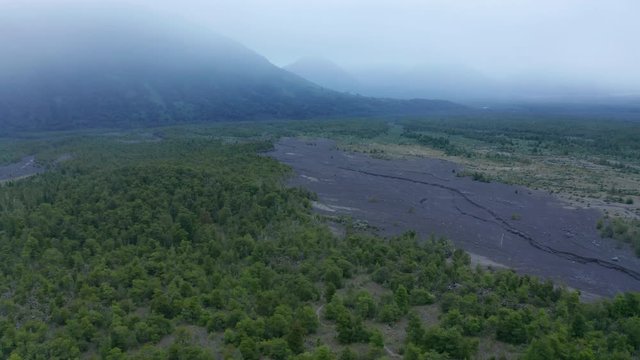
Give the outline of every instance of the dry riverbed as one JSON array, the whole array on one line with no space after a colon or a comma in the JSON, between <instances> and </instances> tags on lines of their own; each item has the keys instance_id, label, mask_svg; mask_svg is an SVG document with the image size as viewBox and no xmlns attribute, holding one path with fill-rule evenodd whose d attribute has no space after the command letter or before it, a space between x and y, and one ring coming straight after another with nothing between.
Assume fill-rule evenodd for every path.
<instances>
[{"instance_id":1,"label":"dry riverbed","mask_svg":"<svg viewBox=\"0 0 640 360\"><path fill-rule=\"evenodd\" d=\"M34 156L26 156L19 162L3 166L0 166L0 183L3 182L23 178L37 174L45 171L45 169L37 164Z\"/></svg>"},{"instance_id":2,"label":"dry riverbed","mask_svg":"<svg viewBox=\"0 0 640 360\"><path fill-rule=\"evenodd\" d=\"M627 248L617 248L615 242L599 237L595 225L601 213L594 209L571 208L563 201L545 192L532 190L519 186L474 181L469 178L455 176L462 168L453 162L432 158L376 159L363 154L338 150L333 141L324 139L307 140L303 139L283 138L277 144L271 156L292 167L297 175L290 180L291 186L302 186L318 194L320 200L314 206L316 211L329 215L346 215L365 221L379 229L381 235L391 235L414 229L423 238L433 234L447 236L458 246L473 254L474 262L494 266L506 266L519 272L552 279L561 284L578 289L589 295L610 296L623 291L640 291L640 260Z\"/></svg>"}]
</instances>

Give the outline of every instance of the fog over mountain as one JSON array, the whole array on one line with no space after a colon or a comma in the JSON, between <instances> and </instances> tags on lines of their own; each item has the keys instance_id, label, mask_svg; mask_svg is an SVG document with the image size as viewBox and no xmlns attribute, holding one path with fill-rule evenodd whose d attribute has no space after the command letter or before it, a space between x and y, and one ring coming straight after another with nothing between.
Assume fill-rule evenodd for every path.
<instances>
[{"instance_id":1,"label":"fog over mountain","mask_svg":"<svg viewBox=\"0 0 640 360\"><path fill-rule=\"evenodd\" d=\"M308 1L276 0L265 2L260 0L224 1L186 0L177 5L168 0L156 0L157 5L209 26L240 41L264 55L277 65L285 66L309 55L319 55L345 69L354 76L372 69L398 69L404 72L413 68L426 66L446 67L453 66L472 71L501 84L509 98L511 89L519 93L553 97L562 89L573 88L570 92L593 93L593 88L610 95L640 94L640 43L640 22L636 21L640 10L640 2L635 0L482 0L403 0L397 1L375 0L312 0ZM488 95L505 96L487 91ZM542 91L545 87L552 92Z\"/></svg>"},{"instance_id":2,"label":"fog over mountain","mask_svg":"<svg viewBox=\"0 0 640 360\"><path fill-rule=\"evenodd\" d=\"M35 13L22 13L26 18L14 17L6 23L0 38L11 56L0 59L0 127L17 129L65 129L75 127L95 127L157 125L179 122L318 117L391 114L422 114L434 110L456 108L455 104L423 100L407 101L368 98L346 94L324 88L271 64L267 59L233 40L216 34L207 28L192 25L182 19L169 18L146 12L129 12L130 8L107 8L111 13L98 12L98 8L82 8L62 11L55 10L44 22L31 22Z\"/></svg>"},{"instance_id":3,"label":"fog over mountain","mask_svg":"<svg viewBox=\"0 0 640 360\"><path fill-rule=\"evenodd\" d=\"M389 64L365 69L354 69L352 73L333 62L324 59L311 61L304 58L294 64L284 67L290 71L328 88L341 90L368 96L377 96L403 99L418 98L434 98L473 103L485 101L491 102L554 101L590 101L594 98L613 99L613 95L608 88L595 82L578 78L564 78L559 74L530 73L517 74L507 79L489 77L476 69L454 64L423 64L411 67L395 66ZM555 77L560 75L561 81Z\"/></svg>"},{"instance_id":4,"label":"fog over mountain","mask_svg":"<svg viewBox=\"0 0 640 360\"><path fill-rule=\"evenodd\" d=\"M461 0L345 1L332 0L300 2L289 0L260 1L150 0L8 0L0 1L0 41L4 56L0 57L0 121L7 126L62 128L75 125L150 124L191 121L385 114L418 114L451 104L421 101L401 102L366 97L446 99L469 104L530 101L615 102L636 99L640 91L640 24L635 17L640 11L640 2L633 0L567 0L562 2L547 0Z\"/></svg>"},{"instance_id":5,"label":"fog over mountain","mask_svg":"<svg viewBox=\"0 0 640 360\"><path fill-rule=\"evenodd\" d=\"M321 57L304 57L293 63L285 66L283 68L315 83L324 87L341 91L358 92L360 88L360 84L353 76L336 64L329 60Z\"/></svg>"}]
</instances>

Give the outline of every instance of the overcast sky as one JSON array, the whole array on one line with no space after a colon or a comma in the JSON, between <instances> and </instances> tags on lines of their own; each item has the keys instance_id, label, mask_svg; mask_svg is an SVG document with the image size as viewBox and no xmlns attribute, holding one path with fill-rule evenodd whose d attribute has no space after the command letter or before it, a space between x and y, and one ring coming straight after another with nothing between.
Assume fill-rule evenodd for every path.
<instances>
[{"instance_id":1,"label":"overcast sky","mask_svg":"<svg viewBox=\"0 0 640 360\"><path fill-rule=\"evenodd\" d=\"M110 0L109 4L122 3L134 11L143 12L147 9L203 24L218 32L241 42L265 56L277 65L284 65L304 56L323 56L347 68L361 68L387 64L409 66L424 64L455 64L477 69L492 77L508 77L524 73L542 73L614 84L622 90L640 88L640 0L634 0L324 0L125 0ZM13 10L40 12L42 21L46 21L46 11L76 7L80 0L0 0L0 11L10 15ZM108 1L85 0L81 3L103 3Z\"/></svg>"}]
</instances>

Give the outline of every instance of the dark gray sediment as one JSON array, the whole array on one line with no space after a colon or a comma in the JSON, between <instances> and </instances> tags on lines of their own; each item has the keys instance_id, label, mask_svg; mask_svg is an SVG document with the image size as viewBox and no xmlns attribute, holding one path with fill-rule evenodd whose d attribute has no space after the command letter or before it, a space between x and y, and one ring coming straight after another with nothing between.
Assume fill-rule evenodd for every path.
<instances>
[{"instance_id":1,"label":"dark gray sediment","mask_svg":"<svg viewBox=\"0 0 640 360\"><path fill-rule=\"evenodd\" d=\"M334 214L347 214L378 227L383 235L390 235L413 229L424 238L432 234L447 236L458 246L493 262L505 265L519 272L552 279L556 282L594 294L608 296L624 291L640 291L640 260L627 248L617 248L614 241L600 238L595 226L601 214L596 210L570 208L560 200L546 192L498 183L483 183L455 176L460 166L444 160L424 158L393 160L374 159L363 154L344 152L337 149L332 141L324 139L309 140L285 138L278 142L271 156L292 167L297 175L289 180L292 186L302 186L318 194L320 204L317 211Z\"/></svg>"},{"instance_id":2,"label":"dark gray sediment","mask_svg":"<svg viewBox=\"0 0 640 360\"><path fill-rule=\"evenodd\" d=\"M45 169L37 164L34 156L26 156L18 162L4 166L0 166L0 182L14 180L34 175L45 171Z\"/></svg>"}]
</instances>

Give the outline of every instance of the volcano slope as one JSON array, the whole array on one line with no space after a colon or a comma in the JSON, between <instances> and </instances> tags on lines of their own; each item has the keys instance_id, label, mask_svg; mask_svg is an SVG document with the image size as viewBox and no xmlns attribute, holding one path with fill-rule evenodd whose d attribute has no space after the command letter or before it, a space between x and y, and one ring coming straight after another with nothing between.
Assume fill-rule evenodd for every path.
<instances>
[{"instance_id":1,"label":"volcano slope","mask_svg":"<svg viewBox=\"0 0 640 360\"><path fill-rule=\"evenodd\" d=\"M296 175L290 179L290 185L304 187L318 194L319 202L315 207L319 212L331 215L348 215L377 227L382 235L391 235L414 229L423 239L432 234L448 237L459 247L492 263L502 264L521 273L539 276L593 295L610 296L620 292L640 290L640 260L627 248L619 248L614 241L600 238L595 226L600 214L597 210L574 209L548 193L500 183L484 183L456 175L461 168L454 163L437 159L421 158L393 160L375 159L363 154L343 152L331 140L282 138L269 155L293 168Z\"/></svg>"}]
</instances>

